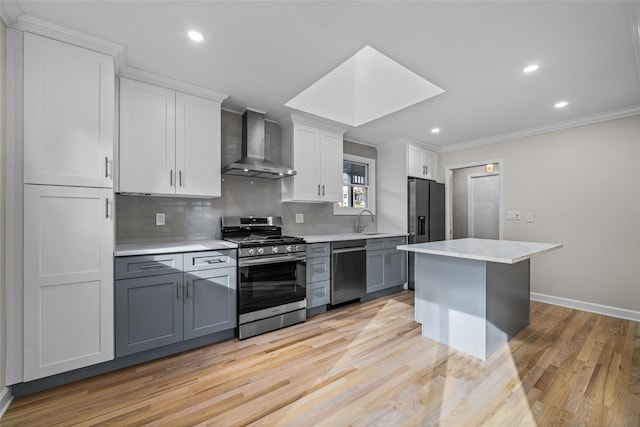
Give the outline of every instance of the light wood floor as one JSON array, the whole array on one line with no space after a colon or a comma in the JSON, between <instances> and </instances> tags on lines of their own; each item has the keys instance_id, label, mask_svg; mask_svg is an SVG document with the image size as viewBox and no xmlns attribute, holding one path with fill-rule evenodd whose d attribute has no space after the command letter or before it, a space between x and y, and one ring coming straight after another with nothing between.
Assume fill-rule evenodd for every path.
<instances>
[{"instance_id":1,"label":"light wood floor","mask_svg":"<svg viewBox=\"0 0 640 427\"><path fill-rule=\"evenodd\" d=\"M243 341L232 340L21 398L12 403L0 425L34 426L39 425L156 425L355 426L446 425L545 426L549 425L640 426L640 323L532 302L532 323L485 363L462 355L420 336L420 326L413 321L413 292L406 291L385 298L345 307L311 318L305 323Z\"/></svg>"}]
</instances>

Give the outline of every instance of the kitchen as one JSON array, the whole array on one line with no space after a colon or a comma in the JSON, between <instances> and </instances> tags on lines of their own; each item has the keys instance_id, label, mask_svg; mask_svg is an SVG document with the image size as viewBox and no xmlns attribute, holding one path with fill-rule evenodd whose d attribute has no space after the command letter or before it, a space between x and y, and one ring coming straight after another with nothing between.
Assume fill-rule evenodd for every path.
<instances>
[{"instance_id":1,"label":"kitchen","mask_svg":"<svg viewBox=\"0 0 640 427\"><path fill-rule=\"evenodd\" d=\"M532 290L539 300L637 320L638 270L635 260L638 254L637 220L638 216L638 150L635 136L638 132L637 95L630 107L617 109L617 114L609 112L587 119L577 118L564 126L542 128L536 133L506 134L489 144L471 143L452 150L442 148L438 154L438 176L443 183L445 168L499 158L504 160L504 210L535 211L535 221L504 220L503 238L510 240L561 241L566 247L552 256L538 258L532 265ZM332 205L280 203L280 185L276 182L238 177L223 177L220 199L199 200L137 196L118 196L117 234L127 228L126 237L136 233L138 237L171 237L171 228L179 235L192 232L195 238L218 233L220 215L253 214L255 206L268 207L263 213L282 215L286 234L317 234L353 231L354 217L333 215ZM393 223L403 216L396 214L399 204L395 198L403 198L402 191L391 194L382 186L394 183L393 172L398 164L388 146L379 146L372 150L370 145L345 140L344 153L376 158L378 198L374 231L398 230ZM222 155L229 161L237 160L240 142L240 112L222 111ZM167 225L156 227L137 213L165 213ZM278 148L275 135L271 149L273 158ZM296 215L303 213L304 223L296 223ZM593 191L599 193L599 202L593 202ZM226 126L224 121L234 122L235 126ZM462 138L457 141L470 141L474 138ZM585 180L593 187L588 192ZM266 127L278 128L268 121ZM7 246L6 253L10 254L12 246ZM122 215L121 208L130 215Z\"/></svg>"}]
</instances>

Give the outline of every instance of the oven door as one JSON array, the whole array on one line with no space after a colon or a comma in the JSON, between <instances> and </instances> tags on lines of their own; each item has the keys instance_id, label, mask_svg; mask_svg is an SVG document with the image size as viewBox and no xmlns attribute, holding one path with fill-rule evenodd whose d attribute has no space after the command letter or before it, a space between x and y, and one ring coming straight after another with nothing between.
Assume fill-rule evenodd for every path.
<instances>
[{"instance_id":1,"label":"oven door","mask_svg":"<svg viewBox=\"0 0 640 427\"><path fill-rule=\"evenodd\" d=\"M249 320L250 316L245 315L271 308L293 303L303 303L306 308L306 254L291 254L282 256L239 259L238 266L238 284L239 288L238 301L238 312L241 319Z\"/></svg>"}]
</instances>

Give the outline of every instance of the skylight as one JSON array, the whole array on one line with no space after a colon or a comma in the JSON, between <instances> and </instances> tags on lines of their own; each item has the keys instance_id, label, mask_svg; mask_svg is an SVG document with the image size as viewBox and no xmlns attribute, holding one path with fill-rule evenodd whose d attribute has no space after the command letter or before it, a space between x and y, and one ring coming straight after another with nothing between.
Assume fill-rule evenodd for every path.
<instances>
[{"instance_id":1,"label":"skylight","mask_svg":"<svg viewBox=\"0 0 640 427\"><path fill-rule=\"evenodd\" d=\"M351 126L356 127L441 94L444 90L367 45L350 58L299 94L287 102L285 106L338 122Z\"/></svg>"}]
</instances>

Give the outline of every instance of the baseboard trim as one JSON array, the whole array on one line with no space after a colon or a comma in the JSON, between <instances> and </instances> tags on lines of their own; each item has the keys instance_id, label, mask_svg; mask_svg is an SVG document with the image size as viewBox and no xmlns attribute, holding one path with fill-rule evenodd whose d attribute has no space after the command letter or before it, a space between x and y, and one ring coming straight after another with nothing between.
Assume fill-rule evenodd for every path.
<instances>
[{"instance_id":1,"label":"baseboard trim","mask_svg":"<svg viewBox=\"0 0 640 427\"><path fill-rule=\"evenodd\" d=\"M640 311L631 310L615 307L598 304L577 300L531 292L531 299L535 301L571 308L624 319L633 321L640 322Z\"/></svg>"},{"instance_id":2,"label":"baseboard trim","mask_svg":"<svg viewBox=\"0 0 640 427\"><path fill-rule=\"evenodd\" d=\"M4 387L0 393L0 420L1 420L9 407L13 399L13 396L11 392L11 389L7 387Z\"/></svg>"}]
</instances>

